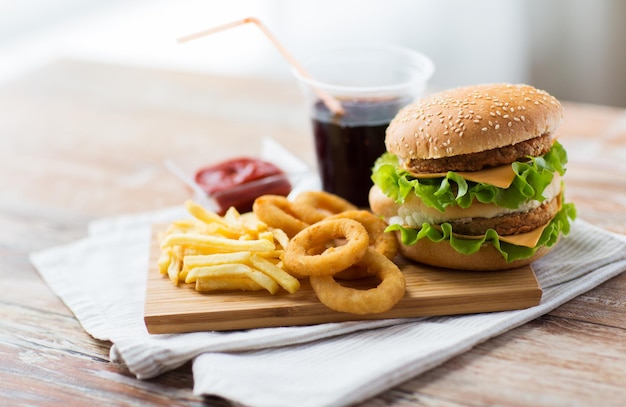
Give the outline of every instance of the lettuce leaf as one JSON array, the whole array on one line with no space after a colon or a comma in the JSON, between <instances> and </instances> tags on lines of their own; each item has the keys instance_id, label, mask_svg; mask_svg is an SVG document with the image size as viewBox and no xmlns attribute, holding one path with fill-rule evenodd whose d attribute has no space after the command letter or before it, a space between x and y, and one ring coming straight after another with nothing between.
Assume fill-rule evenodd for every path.
<instances>
[{"instance_id":1,"label":"lettuce leaf","mask_svg":"<svg viewBox=\"0 0 626 407\"><path fill-rule=\"evenodd\" d=\"M513 162L512 167L516 175L511 185L505 190L492 185L467 181L457 173L452 171L448 172L445 177L428 179L418 179L398 166L398 157L388 152L379 157L373 168L372 181L389 197L401 205L411 193L419 197L427 206L435 208L443 212L446 206L457 205L463 208L469 207L474 199L483 203L492 203L498 206L513 209L518 208L524 201L535 200L541 202L545 199L542 195L545 189L552 181L555 172L564 175L567 161L567 154L561 144L555 141L550 151L541 157L530 157L528 162Z\"/></svg>"},{"instance_id":2,"label":"lettuce leaf","mask_svg":"<svg viewBox=\"0 0 626 407\"><path fill-rule=\"evenodd\" d=\"M413 229L394 224L387 227L386 231L400 231L402 244L411 245L422 239L427 238L434 242L449 241L450 245L459 253L470 254L477 252L483 244L492 244L502 255L508 263L520 259L530 258L541 246L552 247L558 240L559 236L569 234L570 228L570 221L576 219L576 208L571 202L563 205L561 209L544 230L536 246L531 248L500 241L499 236L494 229L489 229L482 239L465 239L452 234L452 226L448 223L441 224L441 230L427 223L423 224L421 229Z\"/></svg>"}]
</instances>

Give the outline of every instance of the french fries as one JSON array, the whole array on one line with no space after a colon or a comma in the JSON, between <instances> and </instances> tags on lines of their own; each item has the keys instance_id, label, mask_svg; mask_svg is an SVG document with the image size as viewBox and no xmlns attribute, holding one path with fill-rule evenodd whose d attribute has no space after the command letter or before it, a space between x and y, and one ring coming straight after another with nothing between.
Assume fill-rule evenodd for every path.
<instances>
[{"instance_id":1,"label":"french fries","mask_svg":"<svg viewBox=\"0 0 626 407\"><path fill-rule=\"evenodd\" d=\"M265 290L275 295L281 288L293 294L300 289L300 281L282 268L282 257L289 241L288 237L282 230L269 227L252 213L241 214L233 207L222 216L207 210L193 201L187 201L184 206L193 218L173 222L160 238L160 247L161 251L158 261L158 267L161 274L167 275L174 285L181 283L194 284L196 291L238 290L256 291Z\"/></svg>"},{"instance_id":2,"label":"french fries","mask_svg":"<svg viewBox=\"0 0 626 407\"><path fill-rule=\"evenodd\" d=\"M195 282L198 288L198 280L206 279L209 282L217 280L223 285L227 285L226 283L230 280L237 282L248 279L253 281L273 295L278 291L279 287L276 281L269 276L244 264L222 264L220 265L198 267L194 268L189 272L185 281L187 283Z\"/></svg>"}]
</instances>

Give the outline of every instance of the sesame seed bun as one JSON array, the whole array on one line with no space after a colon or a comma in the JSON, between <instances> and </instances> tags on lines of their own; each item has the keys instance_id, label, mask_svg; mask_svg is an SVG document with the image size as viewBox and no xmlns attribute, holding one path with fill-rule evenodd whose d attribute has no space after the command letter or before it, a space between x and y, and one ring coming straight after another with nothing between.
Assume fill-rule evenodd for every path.
<instances>
[{"instance_id":1,"label":"sesame seed bun","mask_svg":"<svg viewBox=\"0 0 626 407\"><path fill-rule=\"evenodd\" d=\"M429 160L483 152L517 144L545 135L551 134L558 126L563 116L563 109L558 100L546 92L528 85L498 84L489 84L457 88L434 94L407 106L398 113L387 128L386 137L386 149L397 156L405 163L409 163L413 160Z\"/></svg>"}]
</instances>

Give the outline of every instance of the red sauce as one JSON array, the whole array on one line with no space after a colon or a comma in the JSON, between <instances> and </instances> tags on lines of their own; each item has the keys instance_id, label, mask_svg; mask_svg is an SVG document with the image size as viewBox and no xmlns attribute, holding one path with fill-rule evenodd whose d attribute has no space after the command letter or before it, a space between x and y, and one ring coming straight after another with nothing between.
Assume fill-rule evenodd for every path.
<instances>
[{"instance_id":1,"label":"red sauce","mask_svg":"<svg viewBox=\"0 0 626 407\"><path fill-rule=\"evenodd\" d=\"M292 187L283 171L273 164L256 158L241 157L229 160L200 169L196 172L195 181L207 194L214 198L220 208L222 214L232 206L242 213L250 211L254 201L258 196L270 194L287 196Z\"/></svg>"}]
</instances>

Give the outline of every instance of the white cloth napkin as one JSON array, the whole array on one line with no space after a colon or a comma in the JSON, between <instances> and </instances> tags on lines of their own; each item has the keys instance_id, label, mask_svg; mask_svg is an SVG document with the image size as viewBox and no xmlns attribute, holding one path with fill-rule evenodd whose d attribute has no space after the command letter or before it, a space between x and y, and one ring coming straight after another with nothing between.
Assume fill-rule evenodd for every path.
<instances>
[{"instance_id":1,"label":"white cloth napkin","mask_svg":"<svg viewBox=\"0 0 626 407\"><path fill-rule=\"evenodd\" d=\"M457 316L322 324L312 326L257 329L232 332L201 332L185 334L149 335L142 321L151 224L166 222L186 216L183 208L171 208L166 210L101 220L91 224L88 237L73 243L31 254L31 260L45 281L73 312L86 331L98 339L111 341L110 359L124 363L140 379L150 378L193 360L194 392L203 395L217 395L249 406L342 406L362 401L413 377L486 340L531 320L626 270L626 239L579 221L575 222L570 233L551 254L533 264L543 291L541 305L524 310Z\"/></svg>"}]
</instances>

